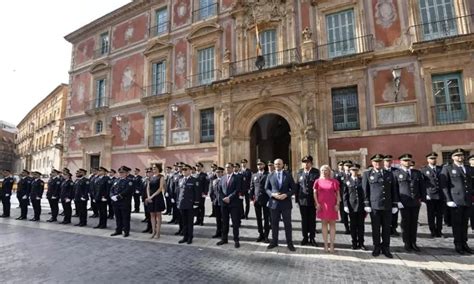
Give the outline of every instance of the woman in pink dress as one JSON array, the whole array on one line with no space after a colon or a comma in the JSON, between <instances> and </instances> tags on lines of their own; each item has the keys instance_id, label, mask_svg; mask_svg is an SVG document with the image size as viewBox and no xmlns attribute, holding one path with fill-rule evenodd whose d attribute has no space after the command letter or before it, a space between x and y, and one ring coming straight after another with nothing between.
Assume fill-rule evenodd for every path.
<instances>
[{"instance_id":1,"label":"woman in pink dress","mask_svg":"<svg viewBox=\"0 0 474 284\"><path fill-rule=\"evenodd\" d=\"M330 232L330 251L334 253L334 247L336 228L336 222L338 219L338 214L340 199L339 191L340 189L339 182L332 177L332 169L327 165L323 165L320 169L321 177L315 181L313 188L317 216L322 222L322 231L324 243L324 250L328 252L328 225Z\"/></svg>"}]
</instances>

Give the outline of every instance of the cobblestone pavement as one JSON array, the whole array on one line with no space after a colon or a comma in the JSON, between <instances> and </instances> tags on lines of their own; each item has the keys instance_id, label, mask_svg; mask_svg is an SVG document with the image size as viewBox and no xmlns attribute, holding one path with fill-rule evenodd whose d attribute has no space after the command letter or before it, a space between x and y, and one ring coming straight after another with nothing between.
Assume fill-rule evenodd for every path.
<instances>
[{"instance_id":1,"label":"cobblestone pavement","mask_svg":"<svg viewBox=\"0 0 474 284\"><path fill-rule=\"evenodd\" d=\"M179 236L174 236L177 226L165 224L171 217L165 215L161 240L149 240L149 234L140 233L146 225L140 222L143 218L143 213L132 213L132 231L129 238L109 237L116 223L109 219L109 230L92 229L98 219L89 219L88 226L81 228L68 225L51 224L44 221L49 218L47 201L43 200L42 222L17 221L13 218L19 215L16 198L12 198L12 218L0 218L0 275L2 283L62 283L66 282L83 283L152 283L174 282L243 283L252 282L263 283L274 282L278 283L353 282L364 283L381 282L398 283L413 282L430 283L430 279L423 273L422 269L442 271L461 283L472 283L474 278L474 256L460 256L454 253L450 228L444 228L445 238L429 239L425 207L421 210L419 241L422 253L404 253L401 237L392 237L392 250L395 259L388 259L383 256L373 258L370 252L350 250L350 236L342 234L343 226L338 224L338 234L336 238L336 251L333 255L324 253L321 247L322 236L317 234L318 248L298 246L301 235L300 216L296 207L293 212L293 234L297 250L293 253L289 252L284 244L284 232L280 231L281 244L277 250L267 251L266 244L256 243L257 231L253 211L249 220L243 220L241 231L241 248L235 250L232 243L219 247L214 244L218 241L209 237L215 233L214 218L205 218L205 226L195 226L195 238L192 245L178 245ZM370 224L366 223L366 244L371 248ZM474 248L474 236L470 234L469 244ZM29 217L33 213L29 207Z\"/></svg>"}]
</instances>

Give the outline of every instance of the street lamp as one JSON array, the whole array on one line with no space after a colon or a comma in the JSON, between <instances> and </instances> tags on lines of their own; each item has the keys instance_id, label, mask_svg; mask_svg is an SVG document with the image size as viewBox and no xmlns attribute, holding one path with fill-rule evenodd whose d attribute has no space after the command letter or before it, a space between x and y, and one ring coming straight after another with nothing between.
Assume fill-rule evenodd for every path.
<instances>
[{"instance_id":1,"label":"street lamp","mask_svg":"<svg viewBox=\"0 0 474 284\"><path fill-rule=\"evenodd\" d=\"M173 104L169 107L171 107L171 111L174 113L178 112L178 108L179 108L177 104Z\"/></svg>"},{"instance_id":2,"label":"street lamp","mask_svg":"<svg viewBox=\"0 0 474 284\"><path fill-rule=\"evenodd\" d=\"M393 80L395 86L394 95L395 93L394 101L397 102L398 100L398 96L400 89L401 73L402 69L397 66L397 67L392 70L392 74Z\"/></svg>"}]
</instances>

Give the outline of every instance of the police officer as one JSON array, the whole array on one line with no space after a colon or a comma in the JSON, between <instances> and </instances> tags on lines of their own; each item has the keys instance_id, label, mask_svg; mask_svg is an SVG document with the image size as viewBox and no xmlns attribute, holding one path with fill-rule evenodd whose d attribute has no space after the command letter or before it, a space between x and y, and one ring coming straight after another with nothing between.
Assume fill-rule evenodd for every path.
<instances>
[{"instance_id":1,"label":"police officer","mask_svg":"<svg viewBox=\"0 0 474 284\"><path fill-rule=\"evenodd\" d=\"M60 223L63 224L70 224L71 222L72 210L71 203L74 197L74 183L71 178L72 176L70 172L63 172L62 175L64 180L61 184L60 189L60 198L62 205L64 213L64 217L62 222Z\"/></svg>"},{"instance_id":2,"label":"police officer","mask_svg":"<svg viewBox=\"0 0 474 284\"><path fill-rule=\"evenodd\" d=\"M382 163L384 156L381 154L376 154L370 158L371 160L373 168L363 173L362 184L365 197L364 205L365 205L364 209L366 212L371 214L372 234L374 249L372 253L373 256L379 256L381 251L387 258L394 258L390 251L390 230L392 215L398 212L398 196L395 185L394 177L392 173L383 168ZM382 232L382 243L381 240L381 230Z\"/></svg>"},{"instance_id":3,"label":"police officer","mask_svg":"<svg viewBox=\"0 0 474 284\"><path fill-rule=\"evenodd\" d=\"M218 167L217 164L213 163L211 166L211 171L208 172L209 186L209 192L211 192L212 182L217 178L217 174L216 172ZM211 213L209 216L210 217L216 217L216 212L214 211L215 207L213 205Z\"/></svg>"},{"instance_id":4,"label":"police officer","mask_svg":"<svg viewBox=\"0 0 474 284\"><path fill-rule=\"evenodd\" d=\"M366 214L364 210L364 202L365 198L362 186L362 179L359 174L360 166L359 164L353 164L350 168L351 175L345 179L345 182L341 185L343 192L343 202L344 206L343 210L348 214L350 223L350 229L352 241L352 249L357 249L366 250L364 243L364 220Z\"/></svg>"},{"instance_id":5,"label":"police officer","mask_svg":"<svg viewBox=\"0 0 474 284\"><path fill-rule=\"evenodd\" d=\"M92 228L98 228L105 229L107 226L107 212L108 190L108 183L109 179L107 176L108 170L103 167L99 167L98 172L93 185L94 193L93 198L98 210L99 224Z\"/></svg>"},{"instance_id":6,"label":"police officer","mask_svg":"<svg viewBox=\"0 0 474 284\"><path fill-rule=\"evenodd\" d=\"M335 176L335 177L339 182L340 185L344 184L346 179L348 179L351 175L350 171L349 170L352 165L352 161L348 160L344 161L342 161L338 163L338 171ZM342 209L344 209L343 198L343 190L339 190L340 198L339 210L341 217L341 221L344 225L345 230L344 234L350 234L349 221L348 214ZM342 168L341 166L342 163Z\"/></svg>"},{"instance_id":7,"label":"police officer","mask_svg":"<svg viewBox=\"0 0 474 284\"><path fill-rule=\"evenodd\" d=\"M59 177L60 172L57 170L53 169L50 175L50 179L48 181L48 187L46 195L48 201L50 205L51 213L51 218L46 222L56 222L59 211L59 197L60 193L61 181Z\"/></svg>"},{"instance_id":8,"label":"police officer","mask_svg":"<svg viewBox=\"0 0 474 284\"><path fill-rule=\"evenodd\" d=\"M182 222L181 213L177 206L177 202L179 194L179 181L184 177L183 175L183 171L182 171L184 163L180 162L177 162L177 167L178 169L173 176L173 178L171 182L171 201L173 205L173 215L172 219L167 223L171 224L169 223L179 224L179 230L174 234L177 235L182 235Z\"/></svg>"},{"instance_id":9,"label":"police officer","mask_svg":"<svg viewBox=\"0 0 474 284\"><path fill-rule=\"evenodd\" d=\"M11 205L10 200L12 192L13 185L14 183L14 179L12 175L10 170L6 169L3 172L4 179L2 185L0 189L0 197L2 201L3 209L3 213L0 217L10 217L10 209Z\"/></svg>"},{"instance_id":10,"label":"police officer","mask_svg":"<svg viewBox=\"0 0 474 284\"><path fill-rule=\"evenodd\" d=\"M423 179L424 185L426 192L426 196L427 216L429 227L431 233L431 237L442 237L443 211L443 194L439 184L439 176L441 172L441 166L437 166L436 162L438 155L436 152L432 152L426 155L427 161L427 165L421 168L420 170L423 175Z\"/></svg>"},{"instance_id":11,"label":"police officer","mask_svg":"<svg viewBox=\"0 0 474 284\"><path fill-rule=\"evenodd\" d=\"M252 173L250 169L248 167L247 169L248 160L246 159L241 159L241 172L243 179L243 188L242 188L244 196L245 205L245 209L244 214L242 217L248 220L248 216L250 209L250 195L249 193L250 189L250 185L252 177Z\"/></svg>"},{"instance_id":12,"label":"police officer","mask_svg":"<svg viewBox=\"0 0 474 284\"><path fill-rule=\"evenodd\" d=\"M76 208L77 213L79 218L79 223L74 225L82 227L87 225L87 203L89 199L89 191L91 187L90 182L85 176L88 172L84 169L81 168L76 171L76 179L74 183L74 200Z\"/></svg>"},{"instance_id":13,"label":"police officer","mask_svg":"<svg viewBox=\"0 0 474 284\"><path fill-rule=\"evenodd\" d=\"M139 213L140 211L140 204L141 200L140 199L143 193L143 187L142 189L143 184L142 181L143 177L140 174L140 170L139 168L135 168L134 172L134 176L132 178L134 186L133 198L134 202L134 209L133 213Z\"/></svg>"},{"instance_id":14,"label":"police officer","mask_svg":"<svg viewBox=\"0 0 474 284\"><path fill-rule=\"evenodd\" d=\"M200 191L199 205L195 212L196 218L197 216L196 221L193 225L199 225L203 226L203 222L205 213L205 204L206 196L208 195L209 187L209 181L207 173L206 174L203 170L203 166L204 167L202 163L198 162L195 166L196 168L196 172L195 176L197 179L199 183L199 193Z\"/></svg>"},{"instance_id":15,"label":"police officer","mask_svg":"<svg viewBox=\"0 0 474 284\"><path fill-rule=\"evenodd\" d=\"M31 184L32 180L29 175L30 175L29 170L28 172L25 168L21 173L20 175L20 179L17 185L17 199L18 197L21 212L20 216L15 220L24 220L28 217L27 216L29 201L29 197L31 190Z\"/></svg>"},{"instance_id":16,"label":"police officer","mask_svg":"<svg viewBox=\"0 0 474 284\"><path fill-rule=\"evenodd\" d=\"M146 189L150 180L153 176L153 171L151 167L150 168L146 168L145 171L146 176L142 179L142 190L143 194L142 196L142 200L144 204L145 219L141 222L147 223L147 227L141 232L144 233L153 233L153 231L150 211L149 210L150 206L148 205L146 201L147 197L147 191Z\"/></svg>"},{"instance_id":17,"label":"police officer","mask_svg":"<svg viewBox=\"0 0 474 284\"><path fill-rule=\"evenodd\" d=\"M172 167L170 166L166 166L165 171L165 176L164 174L165 180L164 184L165 188L165 192L166 210L164 214L165 215L171 215L172 213L172 208L171 199L168 190L168 186L172 176Z\"/></svg>"},{"instance_id":18,"label":"police officer","mask_svg":"<svg viewBox=\"0 0 474 284\"><path fill-rule=\"evenodd\" d=\"M416 243L419 212L421 203L425 201L426 195L423 179L421 172L415 169L410 169L410 165L412 158L412 154L404 154L399 157L401 167L394 172L396 184L395 183L399 197L398 208L400 209L402 218L401 222L402 232L402 236L405 250L409 251L413 250L419 252L420 250Z\"/></svg>"},{"instance_id":19,"label":"police officer","mask_svg":"<svg viewBox=\"0 0 474 284\"><path fill-rule=\"evenodd\" d=\"M194 210L198 208L200 203L202 190L199 183L198 179L192 177L190 171L192 167L188 164L184 164L182 168L183 178L179 180L178 187L178 192L177 206L181 213L182 223L182 229L183 237L178 243L184 243L191 244L193 237L193 222Z\"/></svg>"},{"instance_id":20,"label":"police officer","mask_svg":"<svg viewBox=\"0 0 474 284\"><path fill-rule=\"evenodd\" d=\"M467 237L468 219L470 215L470 211L472 206L473 187L472 168L464 165L464 150L460 148L453 150L451 156L453 163L444 166L440 175L440 184L446 199L446 204L449 208L451 212L452 222L452 228L453 232L455 249L458 254L472 254L473 252L467 243Z\"/></svg>"},{"instance_id":21,"label":"police officer","mask_svg":"<svg viewBox=\"0 0 474 284\"><path fill-rule=\"evenodd\" d=\"M262 160L258 160L257 165L258 171L252 175L250 187L250 199L253 201L255 212L259 236L255 242L261 242L270 243L268 238L270 230L271 225L270 220L270 210L267 206L269 199L265 189L265 185L268 174L265 170L265 164Z\"/></svg>"},{"instance_id":22,"label":"police officer","mask_svg":"<svg viewBox=\"0 0 474 284\"><path fill-rule=\"evenodd\" d=\"M471 178L473 181L474 183L474 153L467 158L469 165L471 168L470 173L471 171ZM471 228L474 234L474 208L471 208L470 222ZM474 195L473 193L472 201L474 202ZM473 186L474 188L474 185Z\"/></svg>"},{"instance_id":23,"label":"police officer","mask_svg":"<svg viewBox=\"0 0 474 284\"><path fill-rule=\"evenodd\" d=\"M392 173L393 175L397 168L392 166L393 158L393 156L391 155L386 155L385 154L383 164L384 162L384 169L387 171ZM393 214L392 218L391 229L391 235L394 236L398 236L400 235L397 230L398 224L398 210L397 213Z\"/></svg>"},{"instance_id":24,"label":"police officer","mask_svg":"<svg viewBox=\"0 0 474 284\"><path fill-rule=\"evenodd\" d=\"M269 161L267 162L268 170L268 174L270 174L274 172L275 170L274 162L273 161Z\"/></svg>"},{"instance_id":25,"label":"police officer","mask_svg":"<svg viewBox=\"0 0 474 284\"><path fill-rule=\"evenodd\" d=\"M112 186L117 178L116 175L116 171L113 169L112 168L109 172L108 177L109 177L108 181L107 192L108 215L107 218L110 219L114 219L114 213L113 208L112 201L110 198L110 193Z\"/></svg>"},{"instance_id":26,"label":"police officer","mask_svg":"<svg viewBox=\"0 0 474 284\"><path fill-rule=\"evenodd\" d=\"M222 177L223 176L224 168L220 167L216 167L215 171L214 172L213 171L215 179L214 177L210 182L210 194L211 202L213 207L213 211L215 215L216 221L216 231L215 235L212 236L212 238L221 238L222 236L222 219L221 208L219 205L219 196L220 188L219 188Z\"/></svg>"},{"instance_id":27,"label":"police officer","mask_svg":"<svg viewBox=\"0 0 474 284\"><path fill-rule=\"evenodd\" d=\"M119 174L119 178L115 180L110 192L110 197L113 203L116 223L116 227L115 232L110 235L115 236L123 234L124 237L128 237L130 232L131 201L134 191L134 185L133 180L129 176L131 169L126 166L121 166L118 170Z\"/></svg>"},{"instance_id":28,"label":"police officer","mask_svg":"<svg viewBox=\"0 0 474 284\"><path fill-rule=\"evenodd\" d=\"M41 210L41 200L44 190L44 183L41 179L42 174L40 172L36 171L32 173L33 177L31 184L30 200L32 204L34 212L34 217L29 221L38 221L40 220Z\"/></svg>"},{"instance_id":29,"label":"police officer","mask_svg":"<svg viewBox=\"0 0 474 284\"><path fill-rule=\"evenodd\" d=\"M94 167L92 168L91 169L91 174L89 177L89 188L88 190L91 202L91 206L88 210L88 211L92 210L93 211L93 215L90 216L90 218L97 218L98 216L98 209L94 199L94 186L93 188L95 178L97 177L98 170L99 169ZM86 207L87 209L87 205L86 203Z\"/></svg>"},{"instance_id":30,"label":"police officer","mask_svg":"<svg viewBox=\"0 0 474 284\"><path fill-rule=\"evenodd\" d=\"M309 244L312 246L316 246L315 236L316 234L316 211L313 190L314 181L319 178L320 174L319 170L313 167L313 157L309 155L302 158L302 169L299 170L297 174L297 181L296 183L297 189L295 193L295 199L299 206L301 216L303 240L301 242L302 246Z\"/></svg>"}]
</instances>

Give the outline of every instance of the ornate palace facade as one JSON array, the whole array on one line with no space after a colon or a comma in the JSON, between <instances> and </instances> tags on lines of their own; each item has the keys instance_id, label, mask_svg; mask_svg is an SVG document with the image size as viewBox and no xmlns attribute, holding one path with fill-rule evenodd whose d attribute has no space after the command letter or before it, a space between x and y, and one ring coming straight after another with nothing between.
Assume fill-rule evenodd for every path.
<instances>
[{"instance_id":1,"label":"ornate palace facade","mask_svg":"<svg viewBox=\"0 0 474 284\"><path fill-rule=\"evenodd\" d=\"M153 162L170 164L179 160L202 163L237 161L246 157L254 166L257 158L268 159L281 157L296 169L302 156L312 154L317 165L347 158L359 161L364 167L372 154L382 152L396 156L405 152L412 152L416 161L421 164L427 152L437 151L441 158L453 148L461 147L474 152L474 52L474 0L364 0L246 0L136 0L67 35L66 39L73 44L66 130L65 163L72 169L100 164L114 169L123 164L143 168Z\"/></svg>"}]
</instances>

